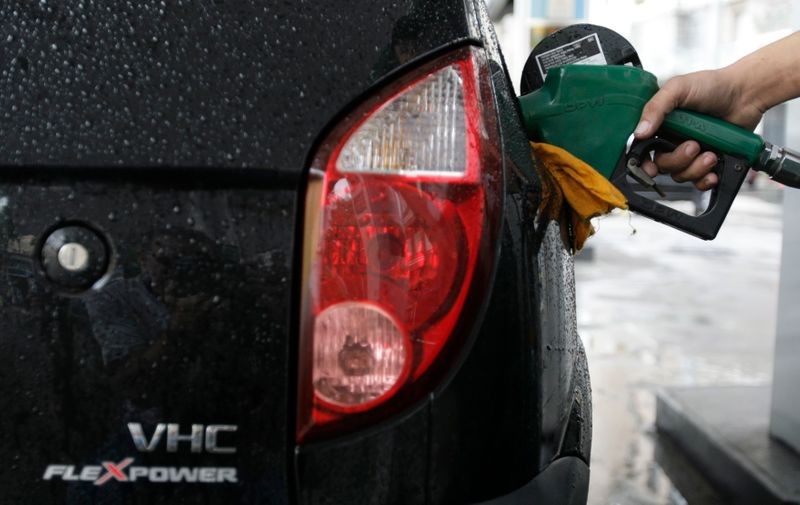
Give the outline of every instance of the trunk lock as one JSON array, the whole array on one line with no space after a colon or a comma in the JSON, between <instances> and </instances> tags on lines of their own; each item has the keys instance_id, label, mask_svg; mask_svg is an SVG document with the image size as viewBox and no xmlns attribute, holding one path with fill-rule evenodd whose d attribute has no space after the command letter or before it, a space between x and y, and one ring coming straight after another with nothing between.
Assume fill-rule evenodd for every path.
<instances>
[{"instance_id":1,"label":"trunk lock","mask_svg":"<svg viewBox=\"0 0 800 505\"><path fill-rule=\"evenodd\" d=\"M71 225L59 228L51 232L44 242L41 253L42 265L47 277L52 281L60 286L74 290L89 288L105 274L108 268L109 258L107 245L97 232L87 227L79 225Z\"/></svg>"}]
</instances>

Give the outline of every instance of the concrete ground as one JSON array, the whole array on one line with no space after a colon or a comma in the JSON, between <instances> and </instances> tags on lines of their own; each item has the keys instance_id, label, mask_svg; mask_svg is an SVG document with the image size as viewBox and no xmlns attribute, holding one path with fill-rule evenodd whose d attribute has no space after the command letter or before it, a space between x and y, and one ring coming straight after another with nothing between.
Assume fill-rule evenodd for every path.
<instances>
[{"instance_id":1,"label":"concrete ground","mask_svg":"<svg viewBox=\"0 0 800 505\"><path fill-rule=\"evenodd\" d=\"M586 347L592 379L594 408L594 431L589 504L598 505L683 504L700 505L725 503L666 438L659 438L654 429L656 389L666 386L680 385L765 384L771 381L781 241L781 191L766 181L761 181L765 188L755 191L742 190L716 240L708 243L638 216L619 212L596 221L597 234L588 241L589 250L576 260L579 329ZM672 205L687 211L692 206L688 202L677 202Z\"/></svg>"}]
</instances>

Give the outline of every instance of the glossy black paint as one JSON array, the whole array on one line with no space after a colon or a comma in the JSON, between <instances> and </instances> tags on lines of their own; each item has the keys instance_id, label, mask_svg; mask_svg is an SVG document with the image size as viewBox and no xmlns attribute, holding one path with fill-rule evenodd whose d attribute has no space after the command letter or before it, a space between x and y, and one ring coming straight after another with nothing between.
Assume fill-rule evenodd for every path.
<instances>
[{"instance_id":1,"label":"glossy black paint","mask_svg":"<svg viewBox=\"0 0 800 505\"><path fill-rule=\"evenodd\" d=\"M534 479L511 493L477 505L523 505L556 503L566 505L584 505L587 501L588 495L589 469L588 465L582 458L566 456L556 460Z\"/></svg>"},{"instance_id":2,"label":"glossy black paint","mask_svg":"<svg viewBox=\"0 0 800 505\"><path fill-rule=\"evenodd\" d=\"M362 2L344 7L341 2L160 2L149 0L110 6L87 0L60 5L17 1L0 4L0 378L0 458L11 463L11 472L0 472L0 503L343 503L450 504L489 500L528 485L552 461L567 453L588 461L585 433L572 421L591 415L574 401L584 373L575 327L572 264L556 224L539 220L540 186L520 124L514 93L481 0ZM485 314L453 375L419 403L365 431L301 448L293 445L298 263L304 168L316 144L335 121L383 82L441 53L468 43L482 46L491 62L506 184L503 226L494 281L481 310ZM242 482L236 486L47 483L39 479L48 463L91 464L136 456L138 463L237 466ZM59 223L83 223L101 232L112 250L111 276L85 293L62 290L47 280L38 264L38 242ZM137 454L124 423L238 423L237 456Z\"/></svg>"},{"instance_id":3,"label":"glossy black paint","mask_svg":"<svg viewBox=\"0 0 800 505\"><path fill-rule=\"evenodd\" d=\"M287 503L288 497L287 447L294 431L286 426L289 376L287 342L290 308L291 265L295 190L267 184L187 183L178 178L65 178L49 172L32 177L5 176L0 184L0 244L0 305L3 311L0 320L0 452L10 463L10 471L0 472L1 503ZM76 295L47 278L38 259L37 240L68 215L71 223L85 223L101 233L114 251L109 275L95 288ZM41 481L48 464L97 465L104 461L116 462L132 456L138 465L235 466L240 470L240 485L139 485L110 482L99 488L89 483ZM125 424L129 422L143 423L149 435L158 422L181 423L185 434L191 424L237 424L236 455L192 455L186 448L171 456L162 447L151 455L137 453Z\"/></svg>"},{"instance_id":4,"label":"glossy black paint","mask_svg":"<svg viewBox=\"0 0 800 505\"><path fill-rule=\"evenodd\" d=\"M460 9L447 2L412 1L343 3L339 1L274 2L269 0L209 1L202 2L146 0L127 2L76 0L65 2L35 2L11 0L0 3L0 159L3 164L110 167L115 166L217 168L247 167L282 173L299 180L312 144L329 121L381 77L414 56L469 36L470 30Z\"/></svg>"}]
</instances>

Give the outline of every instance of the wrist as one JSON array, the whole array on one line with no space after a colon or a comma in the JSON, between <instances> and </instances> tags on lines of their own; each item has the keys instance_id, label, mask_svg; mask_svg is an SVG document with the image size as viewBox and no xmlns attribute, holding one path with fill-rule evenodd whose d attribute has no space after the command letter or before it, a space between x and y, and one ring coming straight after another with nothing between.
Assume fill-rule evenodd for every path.
<instances>
[{"instance_id":1,"label":"wrist","mask_svg":"<svg viewBox=\"0 0 800 505\"><path fill-rule=\"evenodd\" d=\"M766 91L771 87L767 79L755 78L758 74L750 67L750 63L745 58L717 71L720 77L719 82L724 89L723 96L727 96L729 100L731 113L746 108L755 108L762 114L775 104L769 103Z\"/></svg>"},{"instance_id":2,"label":"wrist","mask_svg":"<svg viewBox=\"0 0 800 505\"><path fill-rule=\"evenodd\" d=\"M797 62L797 54L800 54L800 31L772 43L724 68L720 69L731 81L738 90L740 100L739 104L743 106L756 107L762 114L774 106L796 97L800 96L800 66Z\"/></svg>"}]
</instances>

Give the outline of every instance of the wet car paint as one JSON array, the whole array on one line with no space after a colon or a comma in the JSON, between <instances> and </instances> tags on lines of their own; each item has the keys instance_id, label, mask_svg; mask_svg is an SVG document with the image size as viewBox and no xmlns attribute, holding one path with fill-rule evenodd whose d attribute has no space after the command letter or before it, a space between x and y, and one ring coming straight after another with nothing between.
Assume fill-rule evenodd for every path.
<instances>
[{"instance_id":1,"label":"wet car paint","mask_svg":"<svg viewBox=\"0 0 800 505\"><path fill-rule=\"evenodd\" d=\"M116 503L287 503L355 503L448 503L484 500L515 490L567 451L588 459L588 442L581 438L575 451L562 443L573 407L577 355L571 263L556 225L536 220L541 189L519 123L513 92L481 2L368 2L345 12L337 2L278 4L256 2L208 4L199 9L183 3L146 2L109 7L78 1L66 6L20 3L0 5L0 55L6 64L0 82L0 163L5 173L2 239L3 297L14 309L2 312L5 381L2 423L3 452L15 465L0 488L11 491L18 503L109 501ZM492 63L506 175L505 220L493 290L480 310L486 314L461 367L423 402L363 433L295 449L293 441L294 351L297 227L306 159L327 126L392 75L466 42L483 45ZM133 449L123 423L141 418L146 422L234 422L242 426L237 438L242 479L239 485L210 490L189 486L86 489L81 483L43 485L39 478L46 458L83 463L124 456ZM95 293L67 293L45 280L38 267L37 244L54 225L79 222L103 232L115 254L110 277ZM135 325L139 333L158 335L142 345L116 345L101 320L122 309L95 300L114 297L113 289L123 289L126 311L143 299L145 319ZM144 259L161 239L172 288L191 292L172 294L150 284ZM182 270L178 265L201 242L215 252ZM182 455L173 460L219 464L220 457ZM353 26L371 26L358 33L359 43L347 42ZM210 324L182 320L187 310ZM37 439L36 449L26 454L23 445ZM208 282L219 269L225 282Z\"/></svg>"},{"instance_id":2,"label":"wet car paint","mask_svg":"<svg viewBox=\"0 0 800 505\"><path fill-rule=\"evenodd\" d=\"M0 198L7 203L0 213L0 235L4 244L2 268L0 367L4 393L0 402L0 445L13 464L0 478L3 499L15 503L45 503L128 502L145 499L150 503L253 503L259 490L268 489L278 497L289 494L285 460L292 431L286 428L288 381L286 337L290 323L291 252L284 245L292 236L293 191L197 184L142 177L132 180L71 180L55 176L31 178L6 177L0 185ZM187 484L158 488L114 482L97 488L89 483L46 483L40 479L48 464L95 465L134 456L137 464L233 466L239 469L240 486L201 487ZM77 294L48 279L39 264L37 238L67 217L72 225L91 226L108 239L113 258L107 275L95 289ZM156 422L237 424L236 454L223 456L204 454L140 454L132 446L126 423L144 423L148 428Z\"/></svg>"},{"instance_id":3,"label":"wet car paint","mask_svg":"<svg viewBox=\"0 0 800 505\"><path fill-rule=\"evenodd\" d=\"M0 61L4 61L0 98L0 155L4 164L44 166L115 167L255 168L290 177L298 183L313 144L327 124L370 86L403 63L423 53L470 37L472 31L458 2L361 2L357 8L344 9L340 2L208 2L200 6L182 1L168 3L156 0L107 4L87 0L61 3L4 2L0 7ZM358 26L370 26L369 30L352 31Z\"/></svg>"}]
</instances>

